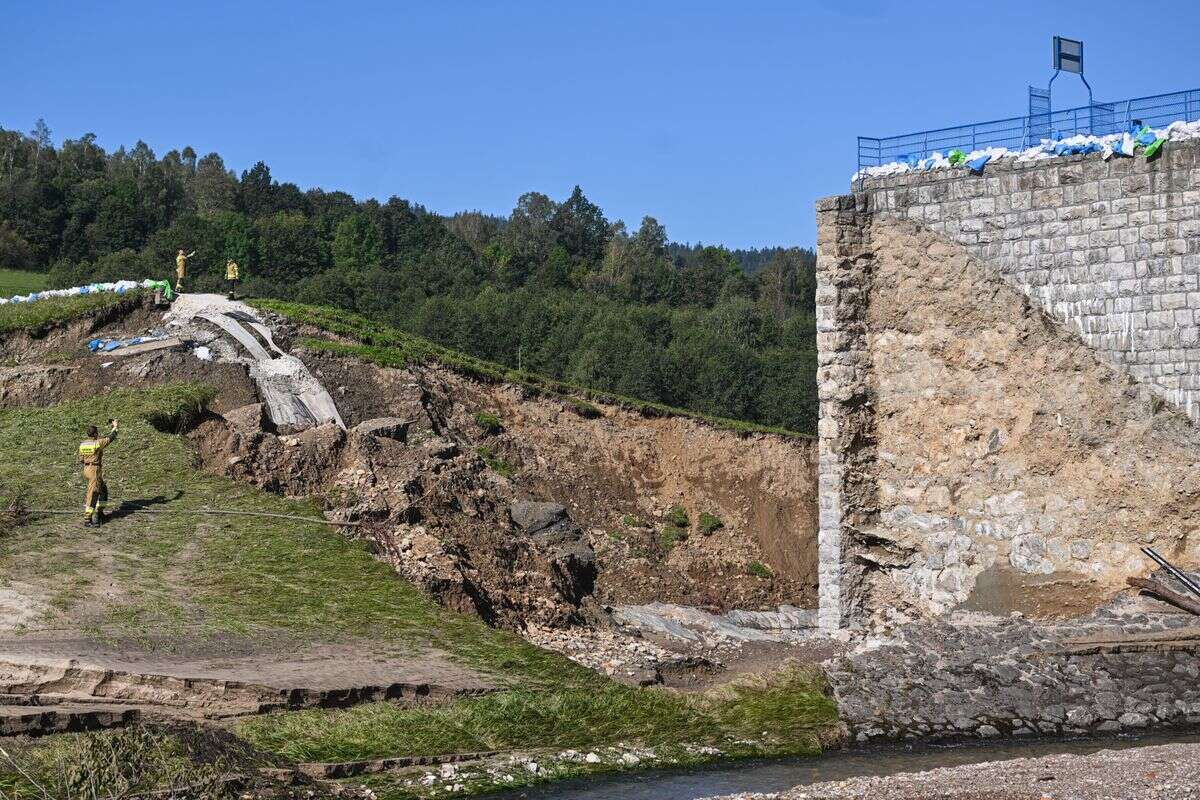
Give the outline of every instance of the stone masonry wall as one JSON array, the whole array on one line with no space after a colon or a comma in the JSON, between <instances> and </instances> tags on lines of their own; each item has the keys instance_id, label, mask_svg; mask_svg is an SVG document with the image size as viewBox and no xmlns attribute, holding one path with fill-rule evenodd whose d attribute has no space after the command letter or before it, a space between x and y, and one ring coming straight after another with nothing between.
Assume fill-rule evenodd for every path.
<instances>
[{"instance_id":1,"label":"stone masonry wall","mask_svg":"<svg viewBox=\"0 0 1200 800\"><path fill-rule=\"evenodd\" d=\"M876 215L911 220L964 246L1056 318L1072 327L1096 350L1196 418L1200 417L1200 236L1200 142L1169 143L1161 157L1149 160L1118 157L1105 161L1097 154L1018 163L1012 158L990 163L979 177L958 168L866 179L861 188L866 206Z\"/></svg>"},{"instance_id":2,"label":"stone masonry wall","mask_svg":"<svg viewBox=\"0 0 1200 800\"><path fill-rule=\"evenodd\" d=\"M872 259L869 250L869 217L853 196L827 198L818 204L817 311L819 423L818 428L818 625L829 630L840 627L859 603L854 592L859 583L849 541L843 542L843 533L865 523L862 512L873 507L870 482L865 468L873 462L870 374L871 363L866 324Z\"/></svg>"},{"instance_id":3,"label":"stone masonry wall","mask_svg":"<svg viewBox=\"0 0 1200 800\"><path fill-rule=\"evenodd\" d=\"M818 381L821 401L820 448L819 592L821 625L832 628L883 611L919 616L941 615L958 608L1066 617L1090 611L1123 589L1125 578L1152 566L1137 549L1146 542L1184 565L1200 564L1200 434L1189 419L1083 341L1078 333L1049 317L999 270L965 246L920 224L872 212L872 195L862 194L822 200L818 206Z\"/></svg>"},{"instance_id":4,"label":"stone masonry wall","mask_svg":"<svg viewBox=\"0 0 1200 800\"><path fill-rule=\"evenodd\" d=\"M1185 615L1140 615L1061 628L1034 625L1024 620L1010 619L991 626L929 622L905 627L884 644L873 643L825 664L826 674L851 741L864 742L880 739L946 740L1047 735L1088 735L1200 726L1200 632Z\"/></svg>"}]
</instances>

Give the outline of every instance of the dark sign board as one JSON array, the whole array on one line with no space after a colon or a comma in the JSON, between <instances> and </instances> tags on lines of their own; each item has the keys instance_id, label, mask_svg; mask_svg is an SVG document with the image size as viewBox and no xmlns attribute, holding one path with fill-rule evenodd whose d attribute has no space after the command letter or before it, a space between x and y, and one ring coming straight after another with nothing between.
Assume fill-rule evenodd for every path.
<instances>
[{"instance_id":1,"label":"dark sign board","mask_svg":"<svg viewBox=\"0 0 1200 800\"><path fill-rule=\"evenodd\" d=\"M1083 42L1056 36L1053 40L1054 54L1054 69L1083 74L1082 60Z\"/></svg>"}]
</instances>

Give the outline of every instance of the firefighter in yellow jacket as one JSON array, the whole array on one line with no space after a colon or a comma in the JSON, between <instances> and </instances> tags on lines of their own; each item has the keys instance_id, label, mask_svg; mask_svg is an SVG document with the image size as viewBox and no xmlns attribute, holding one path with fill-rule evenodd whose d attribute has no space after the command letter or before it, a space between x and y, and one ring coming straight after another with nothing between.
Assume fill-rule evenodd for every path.
<instances>
[{"instance_id":1,"label":"firefighter in yellow jacket","mask_svg":"<svg viewBox=\"0 0 1200 800\"><path fill-rule=\"evenodd\" d=\"M107 487L103 479L102 465L103 461L103 451L117 438L119 423L115 420L110 420L111 430L105 437L99 437L97 428L93 424L87 427L87 439L80 444L78 460L83 466L83 474L88 483L85 501L85 526L90 527L101 524L104 519L103 511L108 499Z\"/></svg>"},{"instance_id":2,"label":"firefighter in yellow jacket","mask_svg":"<svg viewBox=\"0 0 1200 800\"><path fill-rule=\"evenodd\" d=\"M186 254L183 249L179 249L176 258L176 279L175 292L181 292L185 276L187 259L195 255L196 251Z\"/></svg>"},{"instance_id":3,"label":"firefighter in yellow jacket","mask_svg":"<svg viewBox=\"0 0 1200 800\"><path fill-rule=\"evenodd\" d=\"M240 279L239 270L239 265L232 259L227 259L225 278L228 286L228 299L235 299L236 287Z\"/></svg>"}]
</instances>

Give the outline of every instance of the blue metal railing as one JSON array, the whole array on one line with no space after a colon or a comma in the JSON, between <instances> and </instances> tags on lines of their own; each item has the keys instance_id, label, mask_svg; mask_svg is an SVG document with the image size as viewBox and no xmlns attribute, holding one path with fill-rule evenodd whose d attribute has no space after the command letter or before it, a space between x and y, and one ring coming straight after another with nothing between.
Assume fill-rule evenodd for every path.
<instances>
[{"instance_id":1,"label":"blue metal railing","mask_svg":"<svg viewBox=\"0 0 1200 800\"><path fill-rule=\"evenodd\" d=\"M1153 127L1162 127L1176 120L1192 121L1200 118L1200 88L1110 103L1100 103L1042 114L943 128L884 138L858 137L858 169L906 160L911 156L922 159L936 152L947 153L954 148L965 152L988 147L1023 149L1036 144L1043 138L1060 138L1082 133L1102 136L1125 131L1137 120Z\"/></svg>"}]
</instances>

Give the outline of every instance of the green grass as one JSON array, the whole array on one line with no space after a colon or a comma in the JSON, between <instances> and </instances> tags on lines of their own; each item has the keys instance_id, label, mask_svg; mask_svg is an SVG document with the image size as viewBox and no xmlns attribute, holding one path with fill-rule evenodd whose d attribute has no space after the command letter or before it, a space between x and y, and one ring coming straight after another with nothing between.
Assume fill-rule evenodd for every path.
<instances>
[{"instance_id":1,"label":"green grass","mask_svg":"<svg viewBox=\"0 0 1200 800\"><path fill-rule=\"evenodd\" d=\"M48 287L48 276L42 273L10 269L0 269L0 297L9 298L15 295L25 295L36 291L40 291Z\"/></svg>"},{"instance_id":2,"label":"green grass","mask_svg":"<svg viewBox=\"0 0 1200 800\"><path fill-rule=\"evenodd\" d=\"M169 789L186 790L186 796L198 799L224 797L221 776L228 771L220 758L200 764L175 736L138 726L120 730L49 737L44 739L0 746L0 800L20 799L70 798L74 800L96 800L137 796Z\"/></svg>"},{"instance_id":3,"label":"green grass","mask_svg":"<svg viewBox=\"0 0 1200 800\"><path fill-rule=\"evenodd\" d=\"M680 505L675 505L670 508L665 518L669 524L679 528L689 528L690 522L686 510Z\"/></svg>"},{"instance_id":4,"label":"green grass","mask_svg":"<svg viewBox=\"0 0 1200 800\"><path fill-rule=\"evenodd\" d=\"M723 521L714 515L708 512L703 512L699 515L698 522L698 527L705 536L708 536L724 527Z\"/></svg>"},{"instance_id":5,"label":"green grass","mask_svg":"<svg viewBox=\"0 0 1200 800\"><path fill-rule=\"evenodd\" d=\"M150 501L158 509L174 511L203 508L269 512L321 517L315 503L288 499L198 469L185 438L160 431L177 429L212 393L203 386L175 384L144 391L115 391L92 399L53 406L0 412L0 496L22 496L28 508L80 510L76 515L36 516L0 539L0 575L20 575L23 582L40 587L54 600L41 626L76 628L104 639L131 637L147 641L154 636L283 635L296 640L367 639L404 650L441 649L463 664L533 688L590 682L592 674L509 633L488 628L476 619L442 609L364 549L327 525L266 518L205 516L193 514L130 515L110 522L100 535L81 526L84 485L74 454L85 425L117 416L122 422L120 437L106 453L105 472L112 501Z\"/></svg>"},{"instance_id":6,"label":"green grass","mask_svg":"<svg viewBox=\"0 0 1200 800\"><path fill-rule=\"evenodd\" d=\"M295 322L309 325L356 342L351 344L314 338L302 340L307 348L355 358L383 366L402 368L416 364L439 364L466 375L484 380L520 384L533 392L560 397L585 418L592 418L600 409L577 405L574 401L591 401L625 408L649 416L678 416L701 420L715 426L743 433L769 433L796 438L813 438L808 435L780 428L718 417L577 385L538 374L510 369L499 364L467 355L360 315L329 308L272 300L253 300L251 305L283 316Z\"/></svg>"},{"instance_id":7,"label":"green grass","mask_svg":"<svg viewBox=\"0 0 1200 800\"><path fill-rule=\"evenodd\" d=\"M75 319L93 315L102 309L133 305L141 302L139 290L120 295L109 292L58 298L49 298L29 303L6 304L0 307L0 335L22 331L36 337L43 335L52 328Z\"/></svg>"},{"instance_id":8,"label":"green grass","mask_svg":"<svg viewBox=\"0 0 1200 800\"><path fill-rule=\"evenodd\" d=\"M769 579L773 577L772 571L764 563L757 561L751 561L746 566L746 573L752 576L765 579Z\"/></svg>"},{"instance_id":9,"label":"green grass","mask_svg":"<svg viewBox=\"0 0 1200 800\"><path fill-rule=\"evenodd\" d=\"M753 742L757 754L815 754L837 720L833 703L823 694L820 679L810 670L790 668L754 683L729 687L711 695L690 695L657 688L635 688L603 680L588 689L544 692L506 691L438 707L410 708L381 703L340 710L318 710L286 713L250 719L236 725L236 733L262 750L291 762L356 760L396 755L438 754L537 747L586 748L618 743L648 745L688 743L729 746L737 742Z\"/></svg>"},{"instance_id":10,"label":"green grass","mask_svg":"<svg viewBox=\"0 0 1200 800\"><path fill-rule=\"evenodd\" d=\"M500 434L504 429L500 419L497 415L485 412L478 412L474 417L476 424L489 436Z\"/></svg>"},{"instance_id":11,"label":"green grass","mask_svg":"<svg viewBox=\"0 0 1200 800\"><path fill-rule=\"evenodd\" d=\"M688 534L687 529L669 525L665 525L659 532L658 542L661 551L666 555L678 542L687 540Z\"/></svg>"}]
</instances>

